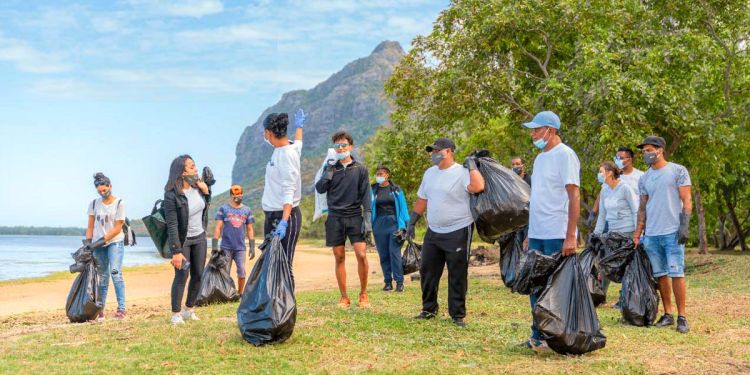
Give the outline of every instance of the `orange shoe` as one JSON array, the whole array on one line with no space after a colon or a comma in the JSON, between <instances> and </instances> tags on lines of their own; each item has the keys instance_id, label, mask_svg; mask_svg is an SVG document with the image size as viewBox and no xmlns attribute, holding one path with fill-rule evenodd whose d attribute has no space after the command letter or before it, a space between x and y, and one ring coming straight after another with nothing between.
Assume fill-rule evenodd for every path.
<instances>
[{"instance_id":1,"label":"orange shoe","mask_svg":"<svg viewBox=\"0 0 750 375\"><path fill-rule=\"evenodd\" d=\"M359 296L359 300L358 304L360 308L369 308L370 306L369 299L367 293L360 293Z\"/></svg>"},{"instance_id":2,"label":"orange shoe","mask_svg":"<svg viewBox=\"0 0 750 375\"><path fill-rule=\"evenodd\" d=\"M342 297L339 302L338 305L338 307L343 309L347 309L349 308L351 303L349 299L346 297Z\"/></svg>"}]
</instances>

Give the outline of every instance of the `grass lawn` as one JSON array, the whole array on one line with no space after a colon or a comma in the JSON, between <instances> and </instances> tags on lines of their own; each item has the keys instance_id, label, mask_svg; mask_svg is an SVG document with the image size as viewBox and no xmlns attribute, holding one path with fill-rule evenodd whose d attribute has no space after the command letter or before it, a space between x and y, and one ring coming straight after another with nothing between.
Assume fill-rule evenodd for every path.
<instances>
[{"instance_id":1,"label":"grass lawn","mask_svg":"<svg viewBox=\"0 0 750 375\"><path fill-rule=\"evenodd\" d=\"M672 329L636 328L618 323L619 311L605 307L597 309L608 342L604 349L581 356L540 355L513 347L528 336L530 319L528 297L509 293L497 277L473 277L470 283L466 329L455 328L447 318L445 286L441 291L441 317L431 321L415 321L411 318L420 310L419 285L411 283L404 294L379 292L380 280L373 280L371 292L372 309L362 310L355 307L345 311L336 308L337 291L298 293L298 319L294 335L284 344L257 348L241 340L236 321L236 303L198 309L202 320L177 327L169 326L169 313L161 307L143 305L133 308L128 319L121 322L110 320L100 324L60 324L66 320L62 314L34 314L0 320L0 373L152 372L161 373L345 373L354 372L409 373L743 373L750 372L750 293L750 256L714 253L706 256L688 255L688 270L690 335L681 335ZM614 283L609 292L609 301L616 299L619 286Z\"/></svg>"}]
</instances>

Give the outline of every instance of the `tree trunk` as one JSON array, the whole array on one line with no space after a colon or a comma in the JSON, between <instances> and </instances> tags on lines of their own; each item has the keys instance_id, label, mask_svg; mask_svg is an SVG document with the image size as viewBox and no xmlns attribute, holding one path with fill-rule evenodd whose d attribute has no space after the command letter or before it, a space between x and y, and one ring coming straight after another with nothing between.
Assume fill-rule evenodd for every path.
<instances>
[{"instance_id":1,"label":"tree trunk","mask_svg":"<svg viewBox=\"0 0 750 375\"><path fill-rule=\"evenodd\" d=\"M718 223L718 227L717 246L720 250L726 250L728 246L728 242L726 230L726 215L723 209L723 204L720 199L720 193L716 195L718 199L717 201L718 215L717 219Z\"/></svg>"},{"instance_id":2,"label":"tree trunk","mask_svg":"<svg viewBox=\"0 0 750 375\"><path fill-rule=\"evenodd\" d=\"M735 229L735 233L737 234L737 238L740 248L743 252L747 251L747 245L745 239L744 232L738 219L736 215L735 209L734 205L729 196L729 192L725 191L724 197L727 205L728 210L728 214L730 218Z\"/></svg>"},{"instance_id":3,"label":"tree trunk","mask_svg":"<svg viewBox=\"0 0 750 375\"><path fill-rule=\"evenodd\" d=\"M699 253L700 254L707 254L708 250L707 237L706 229L705 212L704 207L702 201L702 196L700 191L697 188L694 192L696 207L697 211L698 225Z\"/></svg>"}]
</instances>

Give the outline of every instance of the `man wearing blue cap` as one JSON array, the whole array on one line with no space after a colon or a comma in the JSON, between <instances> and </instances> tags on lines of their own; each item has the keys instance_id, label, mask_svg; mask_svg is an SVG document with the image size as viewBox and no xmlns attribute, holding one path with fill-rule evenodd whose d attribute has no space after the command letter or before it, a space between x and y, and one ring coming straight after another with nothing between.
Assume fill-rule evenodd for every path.
<instances>
[{"instance_id":1,"label":"man wearing blue cap","mask_svg":"<svg viewBox=\"0 0 750 375\"><path fill-rule=\"evenodd\" d=\"M580 162L575 152L561 141L559 134L560 124L559 117L552 111L544 111L537 114L532 121L522 124L526 128L531 129L531 136L534 146L541 150L534 160L530 204L528 237L524 248L541 251L544 255L552 255L562 251L562 256L575 255L577 240L577 223L580 210L579 192L580 178ZM532 334L530 339L521 346L539 351L547 348L546 344L541 338L540 333L532 319ZM531 293L530 298L532 311L540 295Z\"/></svg>"}]
</instances>

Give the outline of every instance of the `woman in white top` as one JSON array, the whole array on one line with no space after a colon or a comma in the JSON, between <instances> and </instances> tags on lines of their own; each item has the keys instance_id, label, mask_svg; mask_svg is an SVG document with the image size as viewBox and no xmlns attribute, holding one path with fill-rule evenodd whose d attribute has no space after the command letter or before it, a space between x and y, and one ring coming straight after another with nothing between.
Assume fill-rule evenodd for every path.
<instances>
[{"instance_id":1,"label":"woman in white top","mask_svg":"<svg viewBox=\"0 0 750 375\"><path fill-rule=\"evenodd\" d=\"M85 241L89 249L93 250L93 255L95 259L99 276L99 293L101 297L103 307L105 306L110 276L113 282L117 299L117 310L114 317L119 320L125 318L125 285L122 273L122 265L124 253L124 236L122 228L126 217L125 204L121 199L112 194L112 187L110 179L100 172L94 175L94 185L100 197L88 204L88 223ZM104 320L105 316L103 309L96 320Z\"/></svg>"}]
</instances>

